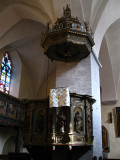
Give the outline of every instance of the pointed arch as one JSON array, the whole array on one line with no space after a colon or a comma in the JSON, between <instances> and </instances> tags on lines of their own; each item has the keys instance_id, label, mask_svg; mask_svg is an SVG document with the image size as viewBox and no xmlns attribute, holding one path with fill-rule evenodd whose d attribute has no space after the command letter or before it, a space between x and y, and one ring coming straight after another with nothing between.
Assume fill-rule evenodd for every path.
<instances>
[{"instance_id":1,"label":"pointed arch","mask_svg":"<svg viewBox=\"0 0 120 160\"><path fill-rule=\"evenodd\" d=\"M0 80L0 91L4 92L5 93L9 94L10 86L11 79L12 67L11 61L7 52L5 52L2 59L1 69Z\"/></svg>"}]
</instances>

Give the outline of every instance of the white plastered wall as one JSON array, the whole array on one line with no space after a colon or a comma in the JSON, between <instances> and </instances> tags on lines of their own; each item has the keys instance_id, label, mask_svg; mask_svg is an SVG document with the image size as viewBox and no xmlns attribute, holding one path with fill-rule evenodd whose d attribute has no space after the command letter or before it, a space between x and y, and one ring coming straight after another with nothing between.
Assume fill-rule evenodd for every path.
<instances>
[{"instance_id":1,"label":"white plastered wall","mask_svg":"<svg viewBox=\"0 0 120 160\"><path fill-rule=\"evenodd\" d=\"M104 36L101 47L99 57L99 59L102 65L102 68L100 68L100 83L102 90L102 94L101 92L102 98L101 96L102 100L102 103L115 103L117 99L116 88L115 84L113 71L112 67L111 60L109 53L108 47L107 45L105 36Z\"/></svg>"},{"instance_id":2,"label":"white plastered wall","mask_svg":"<svg viewBox=\"0 0 120 160\"><path fill-rule=\"evenodd\" d=\"M119 149L120 143L120 138L116 137L115 129L116 131L115 125L116 121L115 123L115 116L114 111L115 107L120 107L120 85L119 83L118 95L117 100L118 98L118 102L114 105L102 105L101 109L102 111L102 126L103 124L106 128L108 132L108 142L110 150L110 152L108 154L108 158L110 158L119 159L120 157L120 147ZM109 119L107 118L110 116L108 116L111 111L112 113L112 123L109 123Z\"/></svg>"}]
</instances>

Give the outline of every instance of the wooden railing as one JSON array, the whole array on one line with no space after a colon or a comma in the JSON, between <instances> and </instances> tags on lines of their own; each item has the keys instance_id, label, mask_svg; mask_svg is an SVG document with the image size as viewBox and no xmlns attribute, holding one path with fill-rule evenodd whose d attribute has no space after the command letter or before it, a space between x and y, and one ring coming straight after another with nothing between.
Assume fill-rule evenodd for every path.
<instances>
[{"instance_id":1,"label":"wooden railing","mask_svg":"<svg viewBox=\"0 0 120 160\"><path fill-rule=\"evenodd\" d=\"M0 126L23 126L25 117L25 103L21 100L12 96L9 95L2 92L0 92Z\"/></svg>"}]
</instances>

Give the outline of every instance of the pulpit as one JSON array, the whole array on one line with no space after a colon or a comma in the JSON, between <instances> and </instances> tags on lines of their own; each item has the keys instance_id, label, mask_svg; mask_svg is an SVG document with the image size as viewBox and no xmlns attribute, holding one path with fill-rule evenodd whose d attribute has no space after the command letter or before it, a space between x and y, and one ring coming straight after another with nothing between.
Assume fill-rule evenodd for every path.
<instances>
[{"instance_id":1,"label":"pulpit","mask_svg":"<svg viewBox=\"0 0 120 160\"><path fill-rule=\"evenodd\" d=\"M74 93L72 94L71 92L70 97L70 106L52 107L50 107L49 103L49 99L45 99L32 101L28 101L26 113L26 118L24 132L24 145L27 146L46 146L51 147L51 149L55 150L57 146L67 146L71 150L73 145L74 146L83 146L92 145L93 137L92 115L92 105L95 101L91 96L85 95L79 95Z\"/></svg>"}]
</instances>

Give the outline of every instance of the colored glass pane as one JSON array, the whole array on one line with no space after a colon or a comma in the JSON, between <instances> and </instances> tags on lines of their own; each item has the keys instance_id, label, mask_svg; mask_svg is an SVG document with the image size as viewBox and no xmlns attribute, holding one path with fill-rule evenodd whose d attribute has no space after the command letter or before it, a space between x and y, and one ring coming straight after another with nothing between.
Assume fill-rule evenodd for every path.
<instances>
[{"instance_id":1,"label":"colored glass pane","mask_svg":"<svg viewBox=\"0 0 120 160\"><path fill-rule=\"evenodd\" d=\"M4 81L5 81L6 77L6 75L4 74L1 75L1 80Z\"/></svg>"},{"instance_id":2,"label":"colored glass pane","mask_svg":"<svg viewBox=\"0 0 120 160\"><path fill-rule=\"evenodd\" d=\"M6 69L4 65L1 69L2 74L5 74L6 73Z\"/></svg>"},{"instance_id":3,"label":"colored glass pane","mask_svg":"<svg viewBox=\"0 0 120 160\"><path fill-rule=\"evenodd\" d=\"M11 70L9 69L7 73L7 76L11 76Z\"/></svg>"},{"instance_id":4,"label":"colored glass pane","mask_svg":"<svg viewBox=\"0 0 120 160\"><path fill-rule=\"evenodd\" d=\"M6 72L8 72L9 68L7 65L5 68Z\"/></svg>"},{"instance_id":5,"label":"colored glass pane","mask_svg":"<svg viewBox=\"0 0 120 160\"><path fill-rule=\"evenodd\" d=\"M5 82L1 80L0 81L0 85L5 85Z\"/></svg>"},{"instance_id":6,"label":"colored glass pane","mask_svg":"<svg viewBox=\"0 0 120 160\"><path fill-rule=\"evenodd\" d=\"M6 53L5 52L4 56L7 60L8 58L8 54Z\"/></svg>"},{"instance_id":7,"label":"colored glass pane","mask_svg":"<svg viewBox=\"0 0 120 160\"><path fill-rule=\"evenodd\" d=\"M6 83L5 86L5 90L8 91L9 91L9 84Z\"/></svg>"},{"instance_id":8,"label":"colored glass pane","mask_svg":"<svg viewBox=\"0 0 120 160\"><path fill-rule=\"evenodd\" d=\"M5 58L3 56L2 61L2 63L6 64L5 63Z\"/></svg>"},{"instance_id":9,"label":"colored glass pane","mask_svg":"<svg viewBox=\"0 0 120 160\"><path fill-rule=\"evenodd\" d=\"M6 64L10 69L11 67L11 63L9 59Z\"/></svg>"},{"instance_id":10,"label":"colored glass pane","mask_svg":"<svg viewBox=\"0 0 120 160\"><path fill-rule=\"evenodd\" d=\"M10 92L8 91L3 91L8 94Z\"/></svg>"},{"instance_id":11,"label":"colored glass pane","mask_svg":"<svg viewBox=\"0 0 120 160\"><path fill-rule=\"evenodd\" d=\"M4 67L4 63L2 63L1 66L1 68Z\"/></svg>"},{"instance_id":12,"label":"colored glass pane","mask_svg":"<svg viewBox=\"0 0 120 160\"><path fill-rule=\"evenodd\" d=\"M4 92L4 86L1 85L0 87L0 91Z\"/></svg>"},{"instance_id":13,"label":"colored glass pane","mask_svg":"<svg viewBox=\"0 0 120 160\"><path fill-rule=\"evenodd\" d=\"M10 76L6 76L6 83L10 83Z\"/></svg>"}]
</instances>

